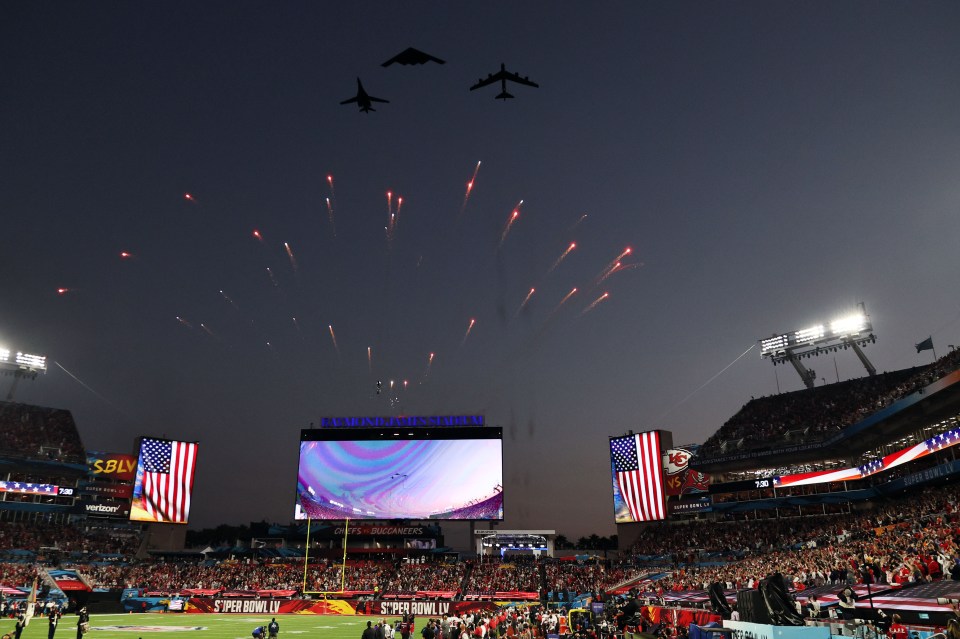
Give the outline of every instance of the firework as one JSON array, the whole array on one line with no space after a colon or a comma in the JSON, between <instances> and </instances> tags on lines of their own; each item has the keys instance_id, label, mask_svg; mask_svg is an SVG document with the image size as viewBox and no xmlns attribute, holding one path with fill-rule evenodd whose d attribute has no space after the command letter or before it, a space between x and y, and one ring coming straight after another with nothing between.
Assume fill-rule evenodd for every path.
<instances>
[{"instance_id":1,"label":"firework","mask_svg":"<svg viewBox=\"0 0 960 639\"><path fill-rule=\"evenodd\" d=\"M644 264L642 263L623 264L622 262L616 262L615 265L602 275L596 283L598 285L611 276L616 273L637 268L638 268Z\"/></svg>"},{"instance_id":2,"label":"firework","mask_svg":"<svg viewBox=\"0 0 960 639\"><path fill-rule=\"evenodd\" d=\"M328 216L329 223L334 237L336 237L336 230L335 223L334 210L331 203L331 199L329 197L325 198L325 199Z\"/></svg>"},{"instance_id":3,"label":"firework","mask_svg":"<svg viewBox=\"0 0 960 639\"><path fill-rule=\"evenodd\" d=\"M121 259L129 259L133 258L133 254L127 251L120 251L119 255Z\"/></svg>"},{"instance_id":4,"label":"firework","mask_svg":"<svg viewBox=\"0 0 960 639\"><path fill-rule=\"evenodd\" d=\"M502 246L513 225L519 216L519 210L523 203L523 199L514 208L507 221L503 229L498 247L498 249Z\"/></svg>"},{"instance_id":5,"label":"firework","mask_svg":"<svg viewBox=\"0 0 960 639\"><path fill-rule=\"evenodd\" d=\"M201 329L205 332L211 337L215 339L218 339L216 334L204 324L200 323L199 325Z\"/></svg>"},{"instance_id":6,"label":"firework","mask_svg":"<svg viewBox=\"0 0 960 639\"><path fill-rule=\"evenodd\" d=\"M409 388L408 387L409 381L405 379L404 381L403 379L403 387L405 391Z\"/></svg>"},{"instance_id":7,"label":"firework","mask_svg":"<svg viewBox=\"0 0 960 639\"><path fill-rule=\"evenodd\" d=\"M478 161L476 165L470 180L467 184L465 193L460 213L461 216L465 212L472 190L474 187L479 169L482 161Z\"/></svg>"},{"instance_id":8,"label":"firework","mask_svg":"<svg viewBox=\"0 0 960 639\"><path fill-rule=\"evenodd\" d=\"M477 321L473 318L471 318L467 329L461 343L461 347L465 343Z\"/></svg>"},{"instance_id":9,"label":"firework","mask_svg":"<svg viewBox=\"0 0 960 639\"><path fill-rule=\"evenodd\" d=\"M301 340L304 340L304 337L296 317L292 317L292 322Z\"/></svg>"},{"instance_id":10,"label":"firework","mask_svg":"<svg viewBox=\"0 0 960 639\"><path fill-rule=\"evenodd\" d=\"M368 371L371 375L372 373L372 347L368 346L367 349Z\"/></svg>"},{"instance_id":11,"label":"firework","mask_svg":"<svg viewBox=\"0 0 960 639\"><path fill-rule=\"evenodd\" d=\"M226 294L223 290L219 290L219 293L225 301L226 301L236 310L240 310L238 306L231 297Z\"/></svg>"},{"instance_id":12,"label":"firework","mask_svg":"<svg viewBox=\"0 0 960 639\"><path fill-rule=\"evenodd\" d=\"M428 358L428 362L424 374L424 378L428 377L432 368L432 364L434 360L435 353L430 352Z\"/></svg>"},{"instance_id":13,"label":"firework","mask_svg":"<svg viewBox=\"0 0 960 639\"><path fill-rule=\"evenodd\" d=\"M518 317L525 307L535 292L535 288L531 288L527 295L519 306L516 312L514 317Z\"/></svg>"},{"instance_id":14,"label":"firework","mask_svg":"<svg viewBox=\"0 0 960 639\"><path fill-rule=\"evenodd\" d=\"M334 330L332 325L328 325L328 328L332 341L334 347L339 359L340 355L339 349Z\"/></svg>"},{"instance_id":15,"label":"firework","mask_svg":"<svg viewBox=\"0 0 960 639\"><path fill-rule=\"evenodd\" d=\"M566 302L577 293L578 290L575 286L571 291L564 296L557 306L553 309L548 317L548 320L561 309Z\"/></svg>"},{"instance_id":16,"label":"firework","mask_svg":"<svg viewBox=\"0 0 960 639\"><path fill-rule=\"evenodd\" d=\"M605 300L609 298L609 292L605 292L590 304L581 312L581 316L584 315L592 310L598 305Z\"/></svg>"},{"instance_id":17,"label":"firework","mask_svg":"<svg viewBox=\"0 0 960 639\"><path fill-rule=\"evenodd\" d=\"M568 232L573 230L583 222L588 216L587 214L584 214L580 216L580 217L575 223L568 228Z\"/></svg>"},{"instance_id":18,"label":"firework","mask_svg":"<svg viewBox=\"0 0 960 639\"><path fill-rule=\"evenodd\" d=\"M252 236L257 240L263 244L264 240L262 234L256 229L255 228L252 232Z\"/></svg>"},{"instance_id":19,"label":"firework","mask_svg":"<svg viewBox=\"0 0 960 639\"><path fill-rule=\"evenodd\" d=\"M190 322L184 319L179 316L176 316L176 320L182 325L190 329L194 328Z\"/></svg>"},{"instance_id":20,"label":"firework","mask_svg":"<svg viewBox=\"0 0 960 639\"><path fill-rule=\"evenodd\" d=\"M271 281L274 287L279 288L279 284L271 268L266 266L266 270Z\"/></svg>"},{"instance_id":21,"label":"firework","mask_svg":"<svg viewBox=\"0 0 960 639\"><path fill-rule=\"evenodd\" d=\"M195 203L196 201L193 195L189 193L185 193L184 195L184 199L190 202L191 202Z\"/></svg>"},{"instance_id":22,"label":"firework","mask_svg":"<svg viewBox=\"0 0 960 639\"><path fill-rule=\"evenodd\" d=\"M333 205L335 209L337 208L336 204L336 200L334 184L334 179L332 174L327 174L327 182L330 190L331 198L333 202Z\"/></svg>"},{"instance_id":23,"label":"firework","mask_svg":"<svg viewBox=\"0 0 960 639\"><path fill-rule=\"evenodd\" d=\"M630 247L626 247L621 253L608 263L597 277L595 282L598 284L611 275L613 271L619 267L623 258L632 253L632 249Z\"/></svg>"},{"instance_id":24,"label":"firework","mask_svg":"<svg viewBox=\"0 0 960 639\"><path fill-rule=\"evenodd\" d=\"M62 296L67 294L71 292L71 289L64 287L60 287L56 289L57 294Z\"/></svg>"},{"instance_id":25,"label":"firework","mask_svg":"<svg viewBox=\"0 0 960 639\"><path fill-rule=\"evenodd\" d=\"M293 270L294 274L298 274L298 269L296 260L290 246L287 242L284 242L284 247L287 254Z\"/></svg>"},{"instance_id":26,"label":"firework","mask_svg":"<svg viewBox=\"0 0 960 639\"><path fill-rule=\"evenodd\" d=\"M548 274L554 271L565 258L575 249L577 245L575 242L571 242L564 252L560 255L547 272Z\"/></svg>"},{"instance_id":27,"label":"firework","mask_svg":"<svg viewBox=\"0 0 960 639\"><path fill-rule=\"evenodd\" d=\"M403 197L399 195L398 199L397 208L395 213L398 218L400 214L403 202Z\"/></svg>"}]
</instances>

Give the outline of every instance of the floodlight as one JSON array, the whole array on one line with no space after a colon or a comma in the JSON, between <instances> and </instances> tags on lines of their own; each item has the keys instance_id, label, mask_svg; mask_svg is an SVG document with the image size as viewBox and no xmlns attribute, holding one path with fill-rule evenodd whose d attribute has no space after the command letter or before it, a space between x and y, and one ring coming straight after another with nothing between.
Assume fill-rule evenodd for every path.
<instances>
[{"instance_id":1,"label":"floodlight","mask_svg":"<svg viewBox=\"0 0 960 639\"><path fill-rule=\"evenodd\" d=\"M865 315L861 313L857 313L831 321L831 333L835 336L842 336L861 333L868 330L868 321Z\"/></svg>"},{"instance_id":2,"label":"floodlight","mask_svg":"<svg viewBox=\"0 0 960 639\"><path fill-rule=\"evenodd\" d=\"M811 342L822 338L825 333L823 324L818 325L805 329L798 330L795 334L795 339L796 343L801 344L807 342Z\"/></svg>"}]
</instances>

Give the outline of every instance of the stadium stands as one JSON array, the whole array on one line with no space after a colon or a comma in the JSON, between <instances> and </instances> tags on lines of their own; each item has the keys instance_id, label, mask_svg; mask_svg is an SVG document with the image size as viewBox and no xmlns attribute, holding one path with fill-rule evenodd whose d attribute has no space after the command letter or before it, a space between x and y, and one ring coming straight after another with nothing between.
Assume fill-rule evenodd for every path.
<instances>
[{"instance_id":1,"label":"stadium stands","mask_svg":"<svg viewBox=\"0 0 960 639\"><path fill-rule=\"evenodd\" d=\"M821 440L857 422L900 399L921 389L960 366L960 351L953 351L930 365L867 377L751 400L721 426L701 447L699 457L706 458L726 452L732 448L745 449L758 448L771 443L782 443L785 437L801 444Z\"/></svg>"},{"instance_id":2,"label":"stadium stands","mask_svg":"<svg viewBox=\"0 0 960 639\"><path fill-rule=\"evenodd\" d=\"M0 432L4 433L0 439L0 454L20 458L58 461L72 463L85 463L85 453L73 418L70 411L8 402L0 402Z\"/></svg>"}]
</instances>

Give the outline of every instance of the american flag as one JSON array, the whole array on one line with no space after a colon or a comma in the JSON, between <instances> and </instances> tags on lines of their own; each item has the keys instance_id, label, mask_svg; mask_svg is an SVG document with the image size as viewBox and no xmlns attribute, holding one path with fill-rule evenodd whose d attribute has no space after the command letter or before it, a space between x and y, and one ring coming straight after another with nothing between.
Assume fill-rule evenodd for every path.
<instances>
[{"instance_id":1,"label":"american flag","mask_svg":"<svg viewBox=\"0 0 960 639\"><path fill-rule=\"evenodd\" d=\"M140 460L143 469L142 490L143 507L155 521L170 523L186 523L189 513L197 450L197 444L177 441L159 440L144 438L141 443Z\"/></svg>"},{"instance_id":2,"label":"american flag","mask_svg":"<svg viewBox=\"0 0 960 639\"><path fill-rule=\"evenodd\" d=\"M665 519L665 509L662 478L660 442L658 432L650 431L626 437L611 439L611 453L616 484L624 501L628 507L632 521L640 522Z\"/></svg>"}]
</instances>

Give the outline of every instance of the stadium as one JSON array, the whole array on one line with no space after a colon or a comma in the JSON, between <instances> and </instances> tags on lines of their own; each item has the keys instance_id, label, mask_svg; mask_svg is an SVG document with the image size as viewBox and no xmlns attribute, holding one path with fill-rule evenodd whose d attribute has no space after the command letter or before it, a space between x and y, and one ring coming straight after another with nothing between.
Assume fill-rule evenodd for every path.
<instances>
[{"instance_id":1,"label":"stadium","mask_svg":"<svg viewBox=\"0 0 960 639\"><path fill-rule=\"evenodd\" d=\"M87 451L69 410L12 402L17 383L45 371L45 357L4 352L4 371L13 378L8 401L0 403L2 479L0 483L0 608L5 618L71 615L84 608L93 616L97 636L130 630L202 629L204 613L233 624L281 614L288 630L319 614L348 636L370 619L408 633L430 625L430 619L454 619L477 636L519 635L529 625L536 636L612 637L632 633L677 638L710 631L804 638L887 632L897 623L921 639L941 631L956 618L960 584L957 444L960 440L960 352L954 350L928 365L879 374L860 349L875 340L865 315L838 328L799 331L762 341L763 357L808 376L800 359L853 347L864 366L865 377L749 400L702 444L675 446L668 430L610 435L611 489L620 547L616 554L561 550L554 530L497 530L509 503L510 486L503 487L502 428L485 425L483 417L332 418L301 432L295 515L291 523L261 524L246 537L200 546L186 543L198 445L143 435L126 451ZM484 464L463 463L454 476L421 472L410 461L423 455L467 460L466 449ZM445 529L456 522L469 524L475 545L458 549L445 544ZM164 614L159 620L128 622L132 614Z\"/></svg>"}]
</instances>

